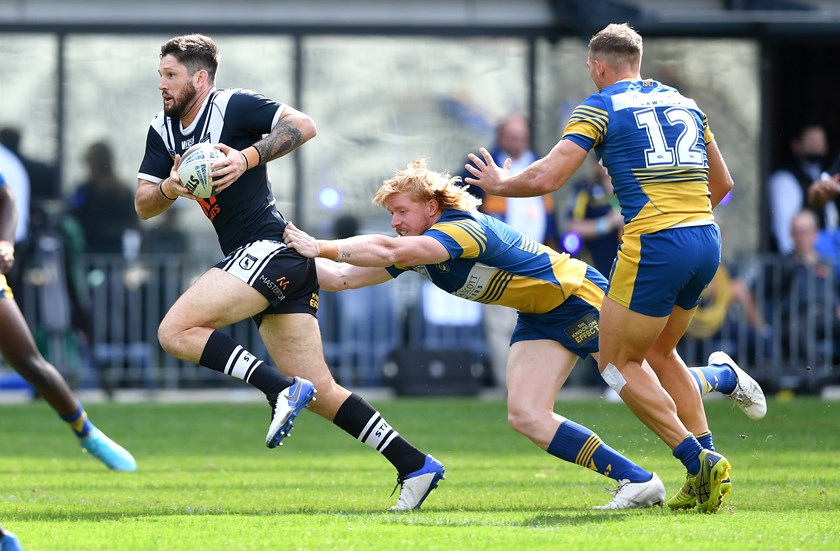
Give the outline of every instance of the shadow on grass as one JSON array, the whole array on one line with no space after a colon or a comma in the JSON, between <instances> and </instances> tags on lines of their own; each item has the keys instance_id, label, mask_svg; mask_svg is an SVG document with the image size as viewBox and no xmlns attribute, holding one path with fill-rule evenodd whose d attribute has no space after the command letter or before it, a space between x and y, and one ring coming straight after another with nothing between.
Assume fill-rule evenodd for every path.
<instances>
[{"instance_id":1,"label":"shadow on grass","mask_svg":"<svg viewBox=\"0 0 840 551\"><path fill-rule=\"evenodd\" d=\"M618 520L622 520L629 516L638 516L639 511L632 513L625 511L604 511L600 512L590 511L582 512L579 510L570 510L565 514L558 513L537 515L520 523L520 526L527 527L545 527L568 526L578 526L588 524L601 524L607 522L612 523Z\"/></svg>"}]
</instances>

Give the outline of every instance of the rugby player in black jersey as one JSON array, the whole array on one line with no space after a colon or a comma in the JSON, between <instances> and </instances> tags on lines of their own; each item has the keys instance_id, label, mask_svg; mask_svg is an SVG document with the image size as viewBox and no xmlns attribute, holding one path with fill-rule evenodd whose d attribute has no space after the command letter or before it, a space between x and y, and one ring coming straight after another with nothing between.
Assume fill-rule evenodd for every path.
<instances>
[{"instance_id":1,"label":"rugby player in black jersey","mask_svg":"<svg viewBox=\"0 0 840 551\"><path fill-rule=\"evenodd\" d=\"M214 226L225 258L205 273L182 294L162 320L157 334L162 347L173 356L240 378L264 392L272 407L272 420L265 442L270 448L278 445L291 428L297 414L307 407L384 455L396 467L402 489L395 509L417 509L444 474L444 465L403 439L368 402L335 383L324 360L317 316L319 286L314 262L282 243L286 222L276 207L265 164L290 153L315 136L317 128L309 116L289 106L248 90L215 88L215 75L218 65L218 48L210 38L196 34L175 37L160 47L159 84L164 109L154 118L148 131L145 155L139 171L135 202L137 213L144 220L163 213L178 199L195 199ZM227 156L213 167L215 196L198 200L181 184L177 172L180 157L193 143L214 143ZM263 362L219 329L250 317L257 323L263 341L276 368Z\"/></svg>"}]
</instances>

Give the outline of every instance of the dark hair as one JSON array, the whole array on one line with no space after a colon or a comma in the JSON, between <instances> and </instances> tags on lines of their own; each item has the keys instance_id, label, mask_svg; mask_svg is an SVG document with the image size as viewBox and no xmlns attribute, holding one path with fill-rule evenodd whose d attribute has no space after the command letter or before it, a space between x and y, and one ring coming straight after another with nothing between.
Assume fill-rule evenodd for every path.
<instances>
[{"instance_id":1,"label":"dark hair","mask_svg":"<svg viewBox=\"0 0 840 551\"><path fill-rule=\"evenodd\" d=\"M21 134L19 129L11 127L5 127L0 130L0 143L16 153L20 145Z\"/></svg>"},{"instance_id":2,"label":"dark hair","mask_svg":"<svg viewBox=\"0 0 840 551\"><path fill-rule=\"evenodd\" d=\"M212 39L204 35L196 34L190 34L172 38L161 46L160 58L171 55L187 68L191 76L197 71L203 69L207 71L210 82L215 82L215 77L219 62L219 51Z\"/></svg>"}]
</instances>

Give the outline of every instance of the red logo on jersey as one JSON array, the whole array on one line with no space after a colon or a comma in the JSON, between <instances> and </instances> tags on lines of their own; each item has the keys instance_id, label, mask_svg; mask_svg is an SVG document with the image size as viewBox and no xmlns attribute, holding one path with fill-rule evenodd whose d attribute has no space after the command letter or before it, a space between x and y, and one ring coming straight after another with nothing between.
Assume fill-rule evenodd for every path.
<instances>
[{"instance_id":1,"label":"red logo on jersey","mask_svg":"<svg viewBox=\"0 0 840 551\"><path fill-rule=\"evenodd\" d=\"M217 201L216 196L212 196L206 199L199 199L198 201L204 213L208 219L212 221L220 212L220 208Z\"/></svg>"}]
</instances>

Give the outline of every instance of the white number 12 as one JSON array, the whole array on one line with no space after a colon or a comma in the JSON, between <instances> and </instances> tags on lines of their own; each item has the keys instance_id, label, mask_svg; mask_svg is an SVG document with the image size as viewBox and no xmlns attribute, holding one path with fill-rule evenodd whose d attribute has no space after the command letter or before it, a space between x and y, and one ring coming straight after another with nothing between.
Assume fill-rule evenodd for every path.
<instances>
[{"instance_id":1,"label":"white number 12","mask_svg":"<svg viewBox=\"0 0 840 551\"><path fill-rule=\"evenodd\" d=\"M663 166L681 166L686 165L703 166L703 154L701 149L696 146L697 138L700 134L697 121L689 111L682 107L670 107L663 113L671 126L681 125L681 131L674 144L667 144L665 133L654 109L647 109L635 112L635 116L638 127L645 130L648 136L651 147L646 150L646 163L648 167Z\"/></svg>"}]
</instances>

